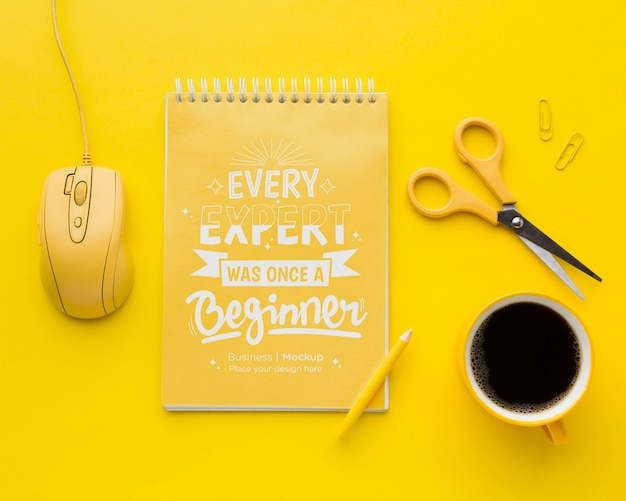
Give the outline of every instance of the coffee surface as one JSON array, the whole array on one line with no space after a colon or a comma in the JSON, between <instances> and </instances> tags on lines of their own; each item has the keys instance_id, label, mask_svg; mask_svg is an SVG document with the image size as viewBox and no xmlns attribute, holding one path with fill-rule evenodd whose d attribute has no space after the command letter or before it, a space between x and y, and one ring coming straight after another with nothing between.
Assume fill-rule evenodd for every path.
<instances>
[{"instance_id":1,"label":"coffee surface","mask_svg":"<svg viewBox=\"0 0 626 501\"><path fill-rule=\"evenodd\" d=\"M515 411L532 412L543 410L561 399L573 385L578 373L580 361L579 347L571 327L563 317L545 305L529 302L520 302L506 306L496 311L484 321L474 337L471 349L472 370L479 385L489 398L501 406Z\"/></svg>"}]
</instances>

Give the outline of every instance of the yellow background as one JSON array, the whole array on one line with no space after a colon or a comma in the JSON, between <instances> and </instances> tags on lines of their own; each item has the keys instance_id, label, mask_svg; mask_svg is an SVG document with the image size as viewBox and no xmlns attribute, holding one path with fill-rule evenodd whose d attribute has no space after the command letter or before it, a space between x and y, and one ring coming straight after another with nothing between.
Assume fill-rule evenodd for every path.
<instances>
[{"instance_id":1,"label":"yellow background","mask_svg":"<svg viewBox=\"0 0 626 501\"><path fill-rule=\"evenodd\" d=\"M624 63L626 3L614 1L340 1L60 0L58 7L60 28L84 101L94 163L118 169L125 180L127 195L127 238L136 262L136 282L128 304L108 319L84 322L64 317L53 308L39 284L36 221L41 186L48 171L80 162L82 147L73 95L53 38L49 2L42 0L3 1L0 23L2 218L0 313L2 320L0 494L5 499L507 499L535 498L616 499L624 496L626 387L623 287L625 280L623 119L626 112L626 71ZM173 90L175 77L373 77L390 98L390 269L392 338L412 326L414 338L391 376L391 410L362 417L344 443L335 437L343 415L316 413L166 413L160 405L164 94ZM595 347L596 367L588 393L566 420L571 439L563 447L553 448L538 429L514 427L489 416L472 398L455 371L455 341L479 309L499 295L521 290L542 291L567 303L587 324ZM487 117L501 128L506 141L503 175L525 215L605 279L601 284L564 265L588 298L582 303L513 236L469 214L433 221L416 214L409 204L404 186L413 169L430 165L448 170L458 182L494 202L474 174L457 160L451 141L456 123L472 114ZM558 172L553 164L570 135L578 130L586 141L568 169ZM538 137L538 99L547 98L552 105L554 133L549 143Z\"/></svg>"}]
</instances>

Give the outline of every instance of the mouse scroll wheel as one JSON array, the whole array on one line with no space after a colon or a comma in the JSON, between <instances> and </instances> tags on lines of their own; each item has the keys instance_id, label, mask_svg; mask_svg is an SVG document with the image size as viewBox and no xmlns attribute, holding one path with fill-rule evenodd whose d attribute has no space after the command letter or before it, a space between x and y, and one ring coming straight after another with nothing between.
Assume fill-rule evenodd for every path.
<instances>
[{"instance_id":1,"label":"mouse scroll wheel","mask_svg":"<svg viewBox=\"0 0 626 501\"><path fill-rule=\"evenodd\" d=\"M77 205L81 206L85 203L87 196L87 183L84 181L80 181L76 186L74 192L74 200Z\"/></svg>"}]
</instances>

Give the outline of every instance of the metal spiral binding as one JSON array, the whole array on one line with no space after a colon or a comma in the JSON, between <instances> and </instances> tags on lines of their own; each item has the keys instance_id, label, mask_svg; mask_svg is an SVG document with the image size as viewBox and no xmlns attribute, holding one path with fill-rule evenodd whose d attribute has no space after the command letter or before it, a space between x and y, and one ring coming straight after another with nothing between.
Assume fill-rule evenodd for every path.
<instances>
[{"instance_id":1,"label":"metal spiral binding","mask_svg":"<svg viewBox=\"0 0 626 501\"><path fill-rule=\"evenodd\" d=\"M239 82L240 94L240 99L239 97L240 102L245 103L247 100L247 91L246 82L245 78L240 78Z\"/></svg>"},{"instance_id":2,"label":"metal spiral binding","mask_svg":"<svg viewBox=\"0 0 626 501\"><path fill-rule=\"evenodd\" d=\"M279 103L284 103L286 100L285 90L284 85L285 87L285 81L283 77L282 77L278 79L278 92L279 96L278 99Z\"/></svg>"},{"instance_id":3,"label":"metal spiral binding","mask_svg":"<svg viewBox=\"0 0 626 501\"><path fill-rule=\"evenodd\" d=\"M266 102L268 103L272 102L273 98L272 87L271 79L270 78L266 78L265 83Z\"/></svg>"},{"instance_id":4,"label":"metal spiral binding","mask_svg":"<svg viewBox=\"0 0 626 501\"><path fill-rule=\"evenodd\" d=\"M320 104L324 102L323 81L323 79L318 77L317 80L317 102L320 103Z\"/></svg>"},{"instance_id":5,"label":"metal spiral binding","mask_svg":"<svg viewBox=\"0 0 626 501\"><path fill-rule=\"evenodd\" d=\"M331 103L334 104L337 102L337 90L336 81L333 77L330 80L330 98L329 98Z\"/></svg>"},{"instance_id":6,"label":"metal spiral binding","mask_svg":"<svg viewBox=\"0 0 626 501\"><path fill-rule=\"evenodd\" d=\"M233 102L234 100L234 92L235 94L234 87L234 83L232 78L227 78L226 82L227 84L227 101L229 102Z\"/></svg>"},{"instance_id":7,"label":"metal spiral binding","mask_svg":"<svg viewBox=\"0 0 626 501\"><path fill-rule=\"evenodd\" d=\"M189 96L189 101L191 102L195 102L196 100L195 90L194 86L193 81L190 77L187 81L188 90Z\"/></svg>"},{"instance_id":8,"label":"metal spiral binding","mask_svg":"<svg viewBox=\"0 0 626 501\"><path fill-rule=\"evenodd\" d=\"M209 92L207 82L205 78L201 78L201 99L204 103L209 101Z\"/></svg>"},{"instance_id":9,"label":"metal spiral binding","mask_svg":"<svg viewBox=\"0 0 626 501\"><path fill-rule=\"evenodd\" d=\"M299 99L297 84L297 79L294 77L292 77L291 82L292 95L291 100L293 103L297 103Z\"/></svg>"},{"instance_id":10,"label":"metal spiral binding","mask_svg":"<svg viewBox=\"0 0 626 501\"><path fill-rule=\"evenodd\" d=\"M350 89L350 83L348 78L341 78L341 90L338 91L336 78L329 78L329 91L325 92L323 78L317 78L315 92L311 86L311 79L307 77L302 79L303 91L299 91L298 79L294 77L290 81L290 90L286 91L284 78L278 78L277 97L275 97L273 83L271 78L264 78L263 98L258 78L252 78L252 86L251 93L249 97L246 78L239 78L237 91L235 87L235 81L231 78L226 78L226 91L222 91L222 80L216 76L213 80L212 93L206 78L200 78L200 86L199 101L203 104L212 100L217 103L225 99L228 104L238 100L242 103L246 103L250 100L254 103L266 102L271 103L275 100L281 103L287 102L298 103L301 99L306 104L317 103L321 104L327 100L332 104L340 102L348 104L353 101L357 104L376 102L376 96L373 77L367 80L367 90L364 92L362 79L356 78L354 82L354 93ZM187 79L187 91L183 90L183 84L181 79L177 78L175 82L175 101L181 103L185 101L193 103L198 102L198 95L192 78Z\"/></svg>"}]
</instances>

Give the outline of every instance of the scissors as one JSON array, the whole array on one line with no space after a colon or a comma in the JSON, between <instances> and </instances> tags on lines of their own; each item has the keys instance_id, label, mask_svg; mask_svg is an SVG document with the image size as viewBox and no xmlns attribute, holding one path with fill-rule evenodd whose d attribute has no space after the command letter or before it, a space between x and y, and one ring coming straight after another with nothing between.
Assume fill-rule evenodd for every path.
<instances>
[{"instance_id":1,"label":"scissors","mask_svg":"<svg viewBox=\"0 0 626 501\"><path fill-rule=\"evenodd\" d=\"M500 131L494 124L484 118L469 118L464 120L457 126L455 134L455 146L460 159L471 167L502 205L502 210L496 210L454 182L448 173L434 168L422 168L412 174L408 183L408 195L415 209L424 216L435 218L441 218L457 212L469 212L479 216L494 225L500 224L514 232L567 286L583 300L584 296L553 256L556 256L599 281L602 279L536 227L515 208L516 198L509 190L502 179L501 170L501 160L503 152L504 140ZM489 158L478 158L468 152L463 143L463 133L472 126L485 129L496 141L496 150ZM416 183L426 178L432 178L443 184L448 191L449 199L445 206L437 208L429 208L420 203L415 194Z\"/></svg>"}]
</instances>

